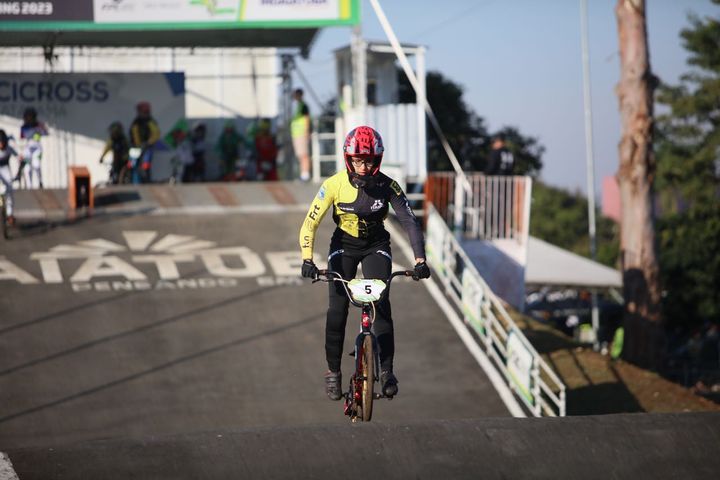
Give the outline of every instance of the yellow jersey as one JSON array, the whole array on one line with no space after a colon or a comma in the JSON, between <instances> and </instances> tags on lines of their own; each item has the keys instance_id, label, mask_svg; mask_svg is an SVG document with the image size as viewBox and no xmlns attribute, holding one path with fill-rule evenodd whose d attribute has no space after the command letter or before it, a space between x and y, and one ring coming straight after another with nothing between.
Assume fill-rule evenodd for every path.
<instances>
[{"instance_id":1,"label":"yellow jersey","mask_svg":"<svg viewBox=\"0 0 720 480\"><path fill-rule=\"evenodd\" d=\"M420 225L409 205L407 198L397 182L380 172L373 179L372 185L365 187L358 187L351 182L347 171L341 171L324 181L310 207L301 227L299 239L303 259L312 259L315 233L325 214L332 209L333 221L349 240L357 239L370 243L377 239L390 236L384 228L384 221L391 205L404 229L408 235L416 258L425 258L423 233Z\"/></svg>"}]
</instances>

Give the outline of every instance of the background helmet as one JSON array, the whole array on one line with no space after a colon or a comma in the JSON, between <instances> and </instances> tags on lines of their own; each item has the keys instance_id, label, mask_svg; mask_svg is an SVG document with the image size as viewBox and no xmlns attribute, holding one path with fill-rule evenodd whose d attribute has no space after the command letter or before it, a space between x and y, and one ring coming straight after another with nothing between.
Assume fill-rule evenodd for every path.
<instances>
[{"instance_id":1,"label":"background helmet","mask_svg":"<svg viewBox=\"0 0 720 480\"><path fill-rule=\"evenodd\" d=\"M24 110L23 114L23 118L25 119L30 118L31 121L36 121L37 119L37 110L32 107L28 107Z\"/></svg>"},{"instance_id":2,"label":"background helmet","mask_svg":"<svg viewBox=\"0 0 720 480\"><path fill-rule=\"evenodd\" d=\"M136 110L138 114L149 115L150 115L151 111L151 106L149 102L145 101L140 101L136 106Z\"/></svg>"},{"instance_id":3,"label":"background helmet","mask_svg":"<svg viewBox=\"0 0 720 480\"><path fill-rule=\"evenodd\" d=\"M123 127L121 122L117 121L113 121L109 126L108 128L108 132L112 135L118 134L123 132Z\"/></svg>"},{"instance_id":4,"label":"background helmet","mask_svg":"<svg viewBox=\"0 0 720 480\"><path fill-rule=\"evenodd\" d=\"M384 152L384 148L382 139L379 133L369 126L360 126L350 131L347 135L344 143L343 150L346 167L351 176L362 177L374 176L378 173ZM370 157L374 157L374 166L370 171L369 175L360 176L356 173L354 168L350 159L353 156Z\"/></svg>"}]
</instances>

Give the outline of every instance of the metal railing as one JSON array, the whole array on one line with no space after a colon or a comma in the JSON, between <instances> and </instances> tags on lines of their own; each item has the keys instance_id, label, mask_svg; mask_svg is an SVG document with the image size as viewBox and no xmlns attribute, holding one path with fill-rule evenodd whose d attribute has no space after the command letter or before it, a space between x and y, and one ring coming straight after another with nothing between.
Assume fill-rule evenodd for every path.
<instances>
[{"instance_id":1,"label":"metal railing","mask_svg":"<svg viewBox=\"0 0 720 480\"><path fill-rule=\"evenodd\" d=\"M426 203L427 231L427 249L428 260L445 289L445 293L462 315L466 325L476 336L479 343L495 368L502 374L508 385L533 416L566 416L566 387L558 376L534 348L481 276L440 214L431 203Z\"/></svg>"},{"instance_id":2,"label":"metal railing","mask_svg":"<svg viewBox=\"0 0 720 480\"><path fill-rule=\"evenodd\" d=\"M313 119L313 129L311 135L312 180L316 183L320 183L323 179L333 175L337 170L337 149L336 145L337 141L336 134L334 128L334 117L318 117ZM322 126L328 125L333 125L332 131L320 131Z\"/></svg>"},{"instance_id":3,"label":"metal railing","mask_svg":"<svg viewBox=\"0 0 720 480\"><path fill-rule=\"evenodd\" d=\"M469 191L457 188L457 175L453 172L433 172L427 176L426 197L434 206L447 223L464 232L466 238L493 239L514 239L523 245L527 240L529 229L529 214L532 182L529 176L489 176L479 173L467 173L466 177L470 186ZM455 205L462 205L463 209L457 210Z\"/></svg>"}]
</instances>

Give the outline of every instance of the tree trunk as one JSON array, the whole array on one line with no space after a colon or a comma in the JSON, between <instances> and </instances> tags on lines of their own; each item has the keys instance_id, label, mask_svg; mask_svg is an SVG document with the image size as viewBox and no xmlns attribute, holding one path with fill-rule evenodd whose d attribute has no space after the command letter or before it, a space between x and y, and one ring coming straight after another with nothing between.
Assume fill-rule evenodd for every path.
<instances>
[{"instance_id":1,"label":"tree trunk","mask_svg":"<svg viewBox=\"0 0 720 480\"><path fill-rule=\"evenodd\" d=\"M621 65L621 79L616 89L622 122L622 136L619 146L619 169L617 175L622 205L621 228L621 256L625 305L625 341L622 356L627 360L647 368L658 369L664 353L664 331L661 318L659 273L655 244L652 187L656 165L652 149L653 129L653 91L657 81L651 72L648 52L645 11L645 0L619 0L616 7Z\"/></svg>"}]
</instances>

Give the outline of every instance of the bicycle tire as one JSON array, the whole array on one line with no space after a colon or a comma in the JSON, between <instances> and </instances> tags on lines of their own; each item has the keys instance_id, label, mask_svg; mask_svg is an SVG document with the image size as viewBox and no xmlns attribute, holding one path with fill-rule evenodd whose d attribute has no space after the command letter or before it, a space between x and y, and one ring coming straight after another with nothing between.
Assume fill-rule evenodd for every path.
<instances>
[{"instance_id":1,"label":"bicycle tire","mask_svg":"<svg viewBox=\"0 0 720 480\"><path fill-rule=\"evenodd\" d=\"M374 372L374 357L373 340L370 335L366 335L363 341L363 350L361 360L361 365L363 378L361 399L362 403L362 420L366 422L371 420L372 416L372 411L374 396Z\"/></svg>"},{"instance_id":2,"label":"bicycle tire","mask_svg":"<svg viewBox=\"0 0 720 480\"><path fill-rule=\"evenodd\" d=\"M7 212L6 207L5 196L4 195L0 197L0 205L1 217L0 219L2 222L3 238L7 240L9 237L9 227L7 217Z\"/></svg>"},{"instance_id":3,"label":"bicycle tire","mask_svg":"<svg viewBox=\"0 0 720 480\"><path fill-rule=\"evenodd\" d=\"M128 168L127 166L123 166L120 170L118 174L117 183L123 185L132 183L132 169Z\"/></svg>"}]
</instances>

